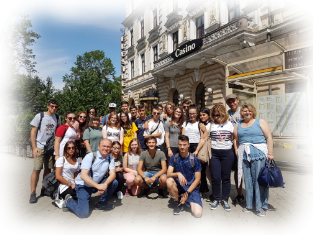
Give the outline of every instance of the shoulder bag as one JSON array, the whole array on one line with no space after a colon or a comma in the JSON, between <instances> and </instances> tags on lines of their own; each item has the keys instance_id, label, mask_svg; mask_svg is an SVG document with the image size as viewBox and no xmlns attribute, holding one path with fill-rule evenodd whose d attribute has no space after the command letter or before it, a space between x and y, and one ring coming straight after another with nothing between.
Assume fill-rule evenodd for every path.
<instances>
[{"instance_id":1,"label":"shoulder bag","mask_svg":"<svg viewBox=\"0 0 313 235\"><path fill-rule=\"evenodd\" d=\"M201 163L205 163L207 162L209 166L209 161L211 158L211 145L212 147L210 133L212 125L212 123L210 123L210 126L208 138L205 142L204 144L200 150L198 154L198 156L197 156Z\"/></svg>"}]
</instances>

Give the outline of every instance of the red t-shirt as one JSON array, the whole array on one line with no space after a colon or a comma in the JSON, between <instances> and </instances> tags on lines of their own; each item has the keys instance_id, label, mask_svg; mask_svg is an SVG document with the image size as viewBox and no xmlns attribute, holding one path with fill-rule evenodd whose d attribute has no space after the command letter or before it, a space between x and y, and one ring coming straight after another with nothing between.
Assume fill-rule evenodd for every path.
<instances>
[{"instance_id":1,"label":"red t-shirt","mask_svg":"<svg viewBox=\"0 0 313 235\"><path fill-rule=\"evenodd\" d=\"M65 125L62 125L57 128L55 136L62 137L63 137L65 133L69 127L70 126L63 124Z\"/></svg>"}]
</instances>

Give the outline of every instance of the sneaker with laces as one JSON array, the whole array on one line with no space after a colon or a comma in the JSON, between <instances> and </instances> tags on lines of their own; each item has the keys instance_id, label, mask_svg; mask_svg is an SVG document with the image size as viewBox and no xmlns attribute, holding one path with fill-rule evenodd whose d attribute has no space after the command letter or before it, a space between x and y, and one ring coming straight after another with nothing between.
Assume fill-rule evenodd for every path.
<instances>
[{"instance_id":1,"label":"sneaker with laces","mask_svg":"<svg viewBox=\"0 0 313 235\"><path fill-rule=\"evenodd\" d=\"M161 198L165 198L164 194L163 189L158 189L158 197Z\"/></svg>"},{"instance_id":2,"label":"sneaker with laces","mask_svg":"<svg viewBox=\"0 0 313 235\"><path fill-rule=\"evenodd\" d=\"M129 192L131 192L131 189L126 188L125 195L126 197L131 196Z\"/></svg>"},{"instance_id":3,"label":"sneaker with laces","mask_svg":"<svg viewBox=\"0 0 313 235\"><path fill-rule=\"evenodd\" d=\"M67 206L68 201L72 199L72 196L69 194L68 193L65 197L64 201L62 205L62 209L64 213L65 212L69 211L68 207Z\"/></svg>"},{"instance_id":4,"label":"sneaker with laces","mask_svg":"<svg viewBox=\"0 0 313 235\"><path fill-rule=\"evenodd\" d=\"M230 210L231 212L231 207L229 205L227 201L223 200L223 206L224 210L229 212Z\"/></svg>"},{"instance_id":5,"label":"sneaker with laces","mask_svg":"<svg viewBox=\"0 0 313 235\"><path fill-rule=\"evenodd\" d=\"M211 204L211 208L210 206L211 210L212 210L216 209L219 205L219 201L218 200L214 200Z\"/></svg>"},{"instance_id":6,"label":"sneaker with laces","mask_svg":"<svg viewBox=\"0 0 313 235\"><path fill-rule=\"evenodd\" d=\"M239 203L241 203L245 202L245 199L243 195L237 195L237 197L236 198Z\"/></svg>"},{"instance_id":7,"label":"sneaker with laces","mask_svg":"<svg viewBox=\"0 0 313 235\"><path fill-rule=\"evenodd\" d=\"M124 199L123 198L123 193L120 191L118 191L117 194L117 198L120 200Z\"/></svg>"},{"instance_id":8,"label":"sneaker with laces","mask_svg":"<svg viewBox=\"0 0 313 235\"><path fill-rule=\"evenodd\" d=\"M29 202L30 204L37 203L37 201L36 192L33 192L30 196Z\"/></svg>"},{"instance_id":9,"label":"sneaker with laces","mask_svg":"<svg viewBox=\"0 0 313 235\"><path fill-rule=\"evenodd\" d=\"M98 210L111 210L115 208L115 205L111 204L102 204L96 203L95 205L95 209Z\"/></svg>"},{"instance_id":10,"label":"sneaker with laces","mask_svg":"<svg viewBox=\"0 0 313 235\"><path fill-rule=\"evenodd\" d=\"M64 200L63 199L55 199L55 203L61 210L64 202Z\"/></svg>"},{"instance_id":11,"label":"sneaker with laces","mask_svg":"<svg viewBox=\"0 0 313 235\"><path fill-rule=\"evenodd\" d=\"M262 208L261 209L257 214L257 216L263 217L266 216L267 211Z\"/></svg>"},{"instance_id":12,"label":"sneaker with laces","mask_svg":"<svg viewBox=\"0 0 313 235\"><path fill-rule=\"evenodd\" d=\"M247 212L245 213L252 212L252 209L244 208L243 208L242 212Z\"/></svg>"},{"instance_id":13,"label":"sneaker with laces","mask_svg":"<svg viewBox=\"0 0 313 235\"><path fill-rule=\"evenodd\" d=\"M210 205L214 202L215 199L214 198L213 194L212 194L206 199L207 203L208 201Z\"/></svg>"},{"instance_id":14,"label":"sneaker with laces","mask_svg":"<svg viewBox=\"0 0 313 235\"><path fill-rule=\"evenodd\" d=\"M176 202L176 204L173 210L173 214L175 215L179 215L183 210L183 204L182 204L178 202Z\"/></svg>"},{"instance_id":15,"label":"sneaker with laces","mask_svg":"<svg viewBox=\"0 0 313 235\"><path fill-rule=\"evenodd\" d=\"M150 191L150 187L148 188L144 188L143 192L141 196L142 197L146 197L144 198L148 197L149 191Z\"/></svg>"}]
</instances>

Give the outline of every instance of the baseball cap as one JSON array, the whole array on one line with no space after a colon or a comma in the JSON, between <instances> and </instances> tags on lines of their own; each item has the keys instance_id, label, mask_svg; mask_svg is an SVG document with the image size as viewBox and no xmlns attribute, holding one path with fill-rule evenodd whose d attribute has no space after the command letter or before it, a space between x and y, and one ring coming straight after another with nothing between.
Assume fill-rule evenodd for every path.
<instances>
[{"instance_id":1,"label":"baseball cap","mask_svg":"<svg viewBox=\"0 0 313 235\"><path fill-rule=\"evenodd\" d=\"M109 103L109 108L116 108L116 104L114 103Z\"/></svg>"},{"instance_id":2,"label":"baseball cap","mask_svg":"<svg viewBox=\"0 0 313 235\"><path fill-rule=\"evenodd\" d=\"M237 95L233 94L231 94L227 96L226 99L226 103L228 99L230 99L234 98L234 99L238 98Z\"/></svg>"}]
</instances>

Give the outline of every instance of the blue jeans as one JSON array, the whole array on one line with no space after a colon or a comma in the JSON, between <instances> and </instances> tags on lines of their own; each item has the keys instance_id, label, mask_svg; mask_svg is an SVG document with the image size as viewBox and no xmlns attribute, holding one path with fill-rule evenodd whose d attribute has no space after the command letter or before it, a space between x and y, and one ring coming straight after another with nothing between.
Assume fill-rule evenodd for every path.
<instances>
[{"instance_id":1,"label":"blue jeans","mask_svg":"<svg viewBox=\"0 0 313 235\"><path fill-rule=\"evenodd\" d=\"M76 201L72 199L68 201L67 206L70 210L74 212L79 218L87 218L89 215L89 201L92 194L98 191L96 188L91 187L87 187L83 185L77 185L76 183L75 188L77 196L77 203ZM117 180L113 179L115 180L112 183L108 185L107 189L101 196L98 203L101 204L107 204L113 193L116 189L118 185L118 184ZM104 183L107 179L106 177L101 183Z\"/></svg>"},{"instance_id":2,"label":"blue jeans","mask_svg":"<svg viewBox=\"0 0 313 235\"><path fill-rule=\"evenodd\" d=\"M212 192L215 199L219 201L220 200L228 201L230 192L231 185L230 183L231 169L234 159L234 153L232 149L212 149L212 158L211 156L209 167L210 167L212 182ZM222 181L222 198L221 196L221 192L220 187Z\"/></svg>"},{"instance_id":3,"label":"blue jeans","mask_svg":"<svg viewBox=\"0 0 313 235\"><path fill-rule=\"evenodd\" d=\"M261 209L262 208L267 210L268 208L269 189L261 186L259 186L257 179L261 168L265 166L266 158L261 159L252 161L243 160L243 169L245 185L246 193L246 208L249 209L253 209L253 198L255 194L255 197L256 211L260 211Z\"/></svg>"}]
</instances>

